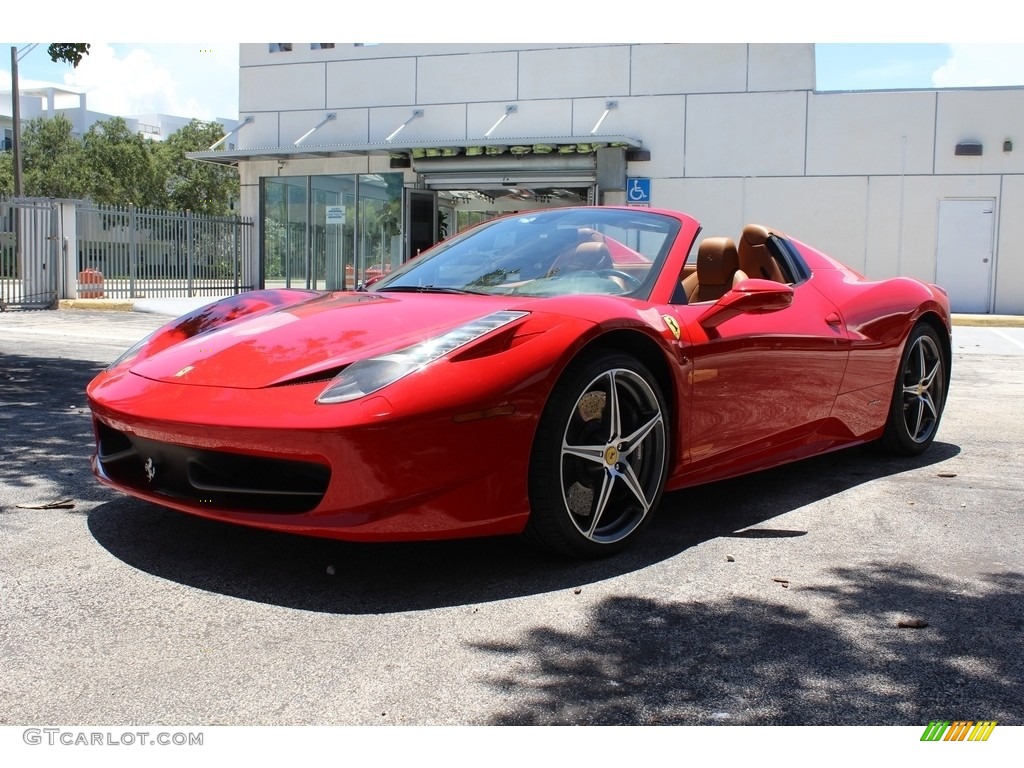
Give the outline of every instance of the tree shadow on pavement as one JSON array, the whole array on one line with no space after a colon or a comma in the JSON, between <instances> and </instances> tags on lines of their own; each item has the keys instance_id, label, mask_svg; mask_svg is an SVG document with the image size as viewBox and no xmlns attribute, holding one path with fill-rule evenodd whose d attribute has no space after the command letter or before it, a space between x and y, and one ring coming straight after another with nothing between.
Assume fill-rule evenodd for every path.
<instances>
[{"instance_id":1,"label":"tree shadow on pavement","mask_svg":"<svg viewBox=\"0 0 1024 768\"><path fill-rule=\"evenodd\" d=\"M1024 575L1015 572L990 575L967 592L961 584L903 566L874 565L861 569L836 569L831 583L788 590L786 604L736 597L707 602L667 602L635 597L608 597L595 606L585 627L576 633L536 627L519 644L480 644L478 650L506 658L502 668L515 670L514 674L484 681L509 699L508 708L492 717L491 724L842 725L925 725L932 719L996 720L1001 724L1022 724L1020 693L1024 688L1024 652L1022 648ZM898 628L898 620L908 611L927 618L927 628ZM801 603L828 607L816 619Z\"/></svg>"},{"instance_id":2,"label":"tree shadow on pavement","mask_svg":"<svg viewBox=\"0 0 1024 768\"><path fill-rule=\"evenodd\" d=\"M17 498L28 503L45 503L63 499L97 501L110 500L112 493L92 480L89 462L94 440L91 416L87 404L85 389L88 383L104 366L99 363L68 359L5 354L0 357L0 466L0 482L5 488L5 499ZM0 502L0 509L10 513L10 507Z\"/></svg>"}]
</instances>

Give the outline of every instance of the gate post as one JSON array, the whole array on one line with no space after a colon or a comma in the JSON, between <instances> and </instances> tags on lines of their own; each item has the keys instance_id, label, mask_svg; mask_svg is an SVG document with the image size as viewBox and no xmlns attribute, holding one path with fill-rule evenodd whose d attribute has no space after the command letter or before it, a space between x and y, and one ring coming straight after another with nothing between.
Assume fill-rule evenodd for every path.
<instances>
[{"instance_id":1,"label":"gate post","mask_svg":"<svg viewBox=\"0 0 1024 768\"><path fill-rule=\"evenodd\" d=\"M58 206L58 214L62 223L63 235L61 242L62 270L63 278L60 293L60 298L67 299L78 299L78 252L77 229L77 202L60 202Z\"/></svg>"}]
</instances>

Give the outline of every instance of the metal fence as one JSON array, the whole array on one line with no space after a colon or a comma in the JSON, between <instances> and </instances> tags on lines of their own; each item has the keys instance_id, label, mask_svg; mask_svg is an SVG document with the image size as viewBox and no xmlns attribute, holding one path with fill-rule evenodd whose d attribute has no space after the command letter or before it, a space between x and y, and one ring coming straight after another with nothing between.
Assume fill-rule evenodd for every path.
<instances>
[{"instance_id":1,"label":"metal fence","mask_svg":"<svg viewBox=\"0 0 1024 768\"><path fill-rule=\"evenodd\" d=\"M127 298L197 296L236 293L254 288L253 261L254 224L250 218L205 216L188 212L172 212L82 203L77 206L77 298Z\"/></svg>"},{"instance_id":2,"label":"metal fence","mask_svg":"<svg viewBox=\"0 0 1024 768\"><path fill-rule=\"evenodd\" d=\"M59 283L61 272L61 245L60 223L56 205L51 201L20 200L0 200L0 310L12 306L47 307L56 305L59 294Z\"/></svg>"},{"instance_id":3,"label":"metal fence","mask_svg":"<svg viewBox=\"0 0 1024 768\"><path fill-rule=\"evenodd\" d=\"M251 218L206 216L192 213L140 209L133 206L102 206L87 201L19 198L0 200L0 309L11 307L56 307L60 298L97 298L120 299L227 295L255 288L258 276L254 257L255 227Z\"/></svg>"}]
</instances>

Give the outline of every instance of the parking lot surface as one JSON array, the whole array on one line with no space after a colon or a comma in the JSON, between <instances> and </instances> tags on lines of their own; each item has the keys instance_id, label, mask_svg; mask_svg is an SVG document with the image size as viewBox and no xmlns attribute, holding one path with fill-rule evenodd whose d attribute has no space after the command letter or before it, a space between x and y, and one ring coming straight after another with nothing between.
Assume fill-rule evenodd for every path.
<instances>
[{"instance_id":1,"label":"parking lot surface","mask_svg":"<svg viewBox=\"0 0 1024 768\"><path fill-rule=\"evenodd\" d=\"M119 495L95 482L88 469L93 437L83 388L99 369L167 318L143 313L61 310L0 314L0 725L624 724L926 725L931 719L988 719L1021 726L1024 683L1024 441L1024 328L955 328L952 386L937 442L922 458L896 460L859 447L744 478L670 494L636 548L601 562L566 562L537 552L516 538L404 545L356 545L245 529L194 518Z\"/></svg>"}]
</instances>

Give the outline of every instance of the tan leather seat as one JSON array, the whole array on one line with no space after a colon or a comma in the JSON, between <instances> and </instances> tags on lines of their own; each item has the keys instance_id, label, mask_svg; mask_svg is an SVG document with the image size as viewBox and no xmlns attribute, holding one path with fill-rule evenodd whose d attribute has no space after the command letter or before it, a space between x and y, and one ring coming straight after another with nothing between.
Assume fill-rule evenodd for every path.
<instances>
[{"instance_id":1,"label":"tan leather seat","mask_svg":"<svg viewBox=\"0 0 1024 768\"><path fill-rule=\"evenodd\" d=\"M703 240L699 247L695 272L683 280L683 289L689 303L718 300L734 286L748 277L739 267L738 253L734 241L726 237L710 237Z\"/></svg>"},{"instance_id":2,"label":"tan leather seat","mask_svg":"<svg viewBox=\"0 0 1024 768\"><path fill-rule=\"evenodd\" d=\"M558 256L547 273L549 277L582 270L593 271L613 268L613 262L607 245L603 242L587 240L565 251Z\"/></svg>"},{"instance_id":3,"label":"tan leather seat","mask_svg":"<svg viewBox=\"0 0 1024 768\"><path fill-rule=\"evenodd\" d=\"M769 230L763 226L755 224L750 224L744 227L738 248L739 266L748 276L758 278L776 281L782 283L787 282L774 258L769 251L766 244L770 234Z\"/></svg>"}]
</instances>

